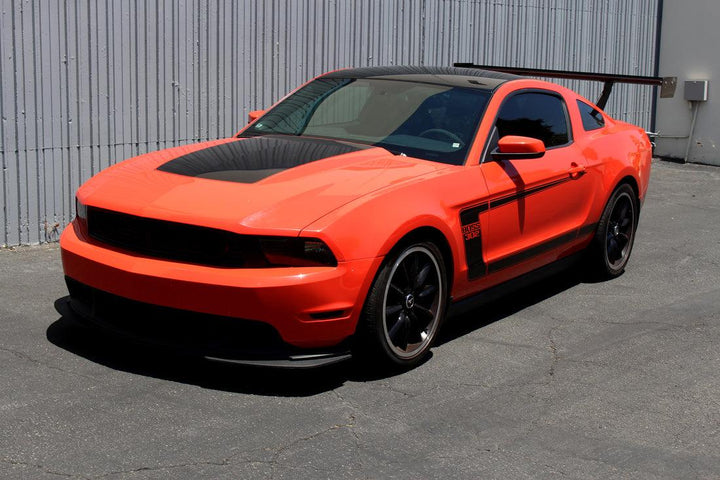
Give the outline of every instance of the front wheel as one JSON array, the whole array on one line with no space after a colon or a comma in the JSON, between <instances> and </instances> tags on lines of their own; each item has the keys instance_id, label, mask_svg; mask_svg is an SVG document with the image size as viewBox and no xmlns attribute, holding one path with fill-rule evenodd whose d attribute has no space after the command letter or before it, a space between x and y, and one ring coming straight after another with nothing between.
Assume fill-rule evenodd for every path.
<instances>
[{"instance_id":1,"label":"front wheel","mask_svg":"<svg viewBox=\"0 0 720 480\"><path fill-rule=\"evenodd\" d=\"M408 245L391 253L381 268L368 294L359 325L359 353L375 362L406 367L413 367L420 363L429 351L444 317L447 300L447 277L442 255L436 245L430 242L420 242Z\"/></svg>"},{"instance_id":2,"label":"front wheel","mask_svg":"<svg viewBox=\"0 0 720 480\"><path fill-rule=\"evenodd\" d=\"M589 258L591 270L594 275L601 278L613 278L619 276L623 271L628 261L633 246L638 217L637 202L634 190L627 184L622 184L612 194L603 212L594 237L590 247Z\"/></svg>"}]
</instances>

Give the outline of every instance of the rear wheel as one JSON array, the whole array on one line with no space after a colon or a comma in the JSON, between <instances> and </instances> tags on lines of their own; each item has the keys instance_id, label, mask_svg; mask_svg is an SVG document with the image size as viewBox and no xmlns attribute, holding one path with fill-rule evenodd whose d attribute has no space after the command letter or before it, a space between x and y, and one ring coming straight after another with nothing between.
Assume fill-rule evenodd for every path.
<instances>
[{"instance_id":1,"label":"rear wheel","mask_svg":"<svg viewBox=\"0 0 720 480\"><path fill-rule=\"evenodd\" d=\"M614 191L603 212L590 248L590 262L591 272L600 278L614 278L622 273L628 261L633 246L638 217L636 196L631 186L627 184L622 184Z\"/></svg>"},{"instance_id":2,"label":"rear wheel","mask_svg":"<svg viewBox=\"0 0 720 480\"><path fill-rule=\"evenodd\" d=\"M361 355L375 362L406 367L411 367L420 363L429 351L444 317L447 300L447 280L443 258L438 248L432 242L418 242L398 249L388 257L374 281L365 303L359 328L359 345Z\"/></svg>"}]
</instances>

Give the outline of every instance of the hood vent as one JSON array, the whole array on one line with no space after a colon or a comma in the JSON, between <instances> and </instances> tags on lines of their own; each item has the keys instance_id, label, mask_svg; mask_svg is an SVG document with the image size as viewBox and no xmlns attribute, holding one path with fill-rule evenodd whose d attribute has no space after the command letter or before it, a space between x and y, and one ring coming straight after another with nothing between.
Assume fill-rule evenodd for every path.
<instances>
[{"instance_id":1,"label":"hood vent","mask_svg":"<svg viewBox=\"0 0 720 480\"><path fill-rule=\"evenodd\" d=\"M172 160L158 167L160 171L195 177L242 183L254 183L281 171L315 161L372 147L368 147L315 138L275 135L267 135L256 137L238 139L230 142L196 151Z\"/></svg>"}]
</instances>

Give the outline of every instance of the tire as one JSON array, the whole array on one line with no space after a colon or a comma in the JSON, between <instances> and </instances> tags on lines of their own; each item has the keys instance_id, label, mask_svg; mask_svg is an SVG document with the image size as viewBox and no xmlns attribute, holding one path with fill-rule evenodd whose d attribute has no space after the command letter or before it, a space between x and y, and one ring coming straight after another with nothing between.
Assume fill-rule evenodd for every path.
<instances>
[{"instance_id":1,"label":"tire","mask_svg":"<svg viewBox=\"0 0 720 480\"><path fill-rule=\"evenodd\" d=\"M629 259L633 245L639 216L637 199L633 188L627 184L620 184L613 193L605 207L590 246L588 264L592 276L599 279L609 279L614 278L622 274Z\"/></svg>"},{"instance_id":2,"label":"tire","mask_svg":"<svg viewBox=\"0 0 720 480\"><path fill-rule=\"evenodd\" d=\"M430 242L415 242L395 249L386 259L379 271L368 293L358 327L356 356L375 366L392 366L406 368L417 366L427 356L444 318L448 298L446 270L441 252L436 245Z\"/></svg>"}]
</instances>

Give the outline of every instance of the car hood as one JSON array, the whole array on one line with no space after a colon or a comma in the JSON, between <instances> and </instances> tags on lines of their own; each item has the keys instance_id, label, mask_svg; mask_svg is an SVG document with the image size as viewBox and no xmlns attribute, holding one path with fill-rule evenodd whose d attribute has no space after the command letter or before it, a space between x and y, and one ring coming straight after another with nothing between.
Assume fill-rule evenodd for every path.
<instances>
[{"instance_id":1,"label":"car hood","mask_svg":"<svg viewBox=\"0 0 720 480\"><path fill-rule=\"evenodd\" d=\"M306 226L328 213L366 194L447 168L448 165L391 154L385 149L341 142L301 137L268 136L243 139L233 138L174 148L146 154L120 163L98 174L79 189L77 198L86 205L147 217L224 229L240 233L296 234Z\"/></svg>"}]
</instances>

